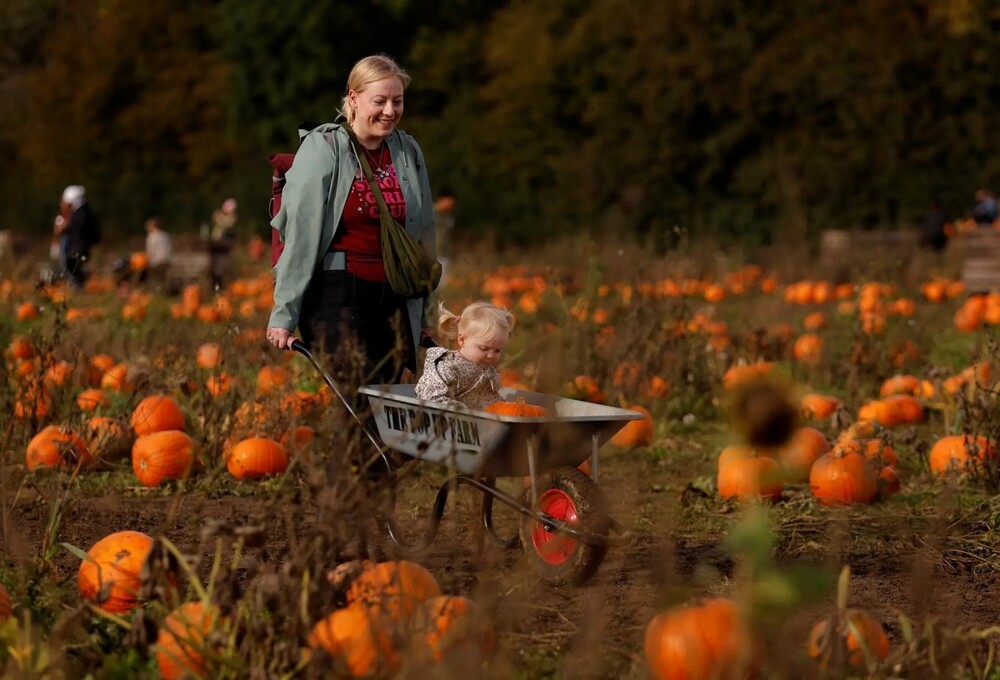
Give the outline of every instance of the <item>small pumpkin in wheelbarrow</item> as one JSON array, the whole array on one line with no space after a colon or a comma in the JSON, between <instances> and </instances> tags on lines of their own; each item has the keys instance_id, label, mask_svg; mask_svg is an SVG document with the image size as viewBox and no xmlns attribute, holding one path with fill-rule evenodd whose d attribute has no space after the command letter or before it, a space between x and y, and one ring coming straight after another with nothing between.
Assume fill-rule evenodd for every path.
<instances>
[{"instance_id":1,"label":"small pumpkin in wheelbarrow","mask_svg":"<svg viewBox=\"0 0 1000 680\"><path fill-rule=\"evenodd\" d=\"M516 401L499 401L488 405L484 410L495 415L522 417L544 417L549 415L549 411L544 407L539 405L529 404L522 400Z\"/></svg>"}]
</instances>

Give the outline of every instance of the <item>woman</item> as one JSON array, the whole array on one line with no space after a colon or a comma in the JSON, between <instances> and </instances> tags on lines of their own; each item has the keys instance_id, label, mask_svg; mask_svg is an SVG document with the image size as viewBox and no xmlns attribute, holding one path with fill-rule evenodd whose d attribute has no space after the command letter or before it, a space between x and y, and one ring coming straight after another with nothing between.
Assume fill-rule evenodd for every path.
<instances>
[{"instance_id":1,"label":"woman","mask_svg":"<svg viewBox=\"0 0 1000 680\"><path fill-rule=\"evenodd\" d=\"M433 255L435 251L434 208L422 151L412 138L396 128L403 113L404 91L411 79L394 61L381 54L360 59L349 75L341 115L335 123L322 125L305 134L286 179L281 208L272 222L285 245L275 268L274 302L266 337L275 348L291 348L297 326L305 343L331 353L345 350L353 340L363 347L365 359L362 381L399 382L404 367L416 372L416 349L424 326L425 298L407 300L395 294L386 281L382 259L379 214L374 196L361 170L359 153L365 154L392 216ZM359 152L354 149L345 125L349 125L359 142Z\"/></svg>"}]
</instances>

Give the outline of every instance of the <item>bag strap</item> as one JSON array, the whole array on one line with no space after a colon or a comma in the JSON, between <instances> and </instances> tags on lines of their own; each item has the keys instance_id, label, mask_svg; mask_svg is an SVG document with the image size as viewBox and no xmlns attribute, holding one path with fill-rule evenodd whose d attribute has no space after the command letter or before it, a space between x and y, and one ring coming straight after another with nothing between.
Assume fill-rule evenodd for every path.
<instances>
[{"instance_id":1,"label":"bag strap","mask_svg":"<svg viewBox=\"0 0 1000 680\"><path fill-rule=\"evenodd\" d=\"M360 144L350 126L345 123L342 126L348 134L353 148L358 159L365 177L369 184L375 198L379 211L380 223L383 230L390 229L395 226L396 228L403 229L394 219L390 213L380 188L375 178L365 154L359 150Z\"/></svg>"}]
</instances>

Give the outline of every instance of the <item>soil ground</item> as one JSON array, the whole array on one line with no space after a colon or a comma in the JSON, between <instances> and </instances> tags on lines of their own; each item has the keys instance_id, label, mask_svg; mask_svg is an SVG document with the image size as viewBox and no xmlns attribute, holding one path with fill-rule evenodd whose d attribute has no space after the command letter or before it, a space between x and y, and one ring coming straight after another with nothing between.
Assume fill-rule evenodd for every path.
<instances>
[{"instance_id":1,"label":"soil ground","mask_svg":"<svg viewBox=\"0 0 1000 680\"><path fill-rule=\"evenodd\" d=\"M724 532L715 529L734 522L741 511L700 493L690 482L695 471L711 469L708 452L671 459L613 450L602 456L600 486L608 495L613 515L634 533L628 544L611 548L595 577L580 587L552 587L541 583L519 549L505 551L489 543L480 550L479 509L482 495L465 487L452 494L437 539L418 560L435 574L445 592L469 595L491 608L499 642L494 677L645 678L642 645L645 626L656 611L691 594L724 593L738 575L722 545ZM945 542L933 546L920 525L906 526L905 519L855 535L851 517L832 512L828 521L804 522L795 519L795 499L784 502L786 519L778 538L777 561L791 563L804 560L837 569L844 561L852 566L851 605L867 609L884 622L893 642L900 641L898 614L914 617L929 613L952 625L986 627L1000 622L1000 585L989 561L966 560ZM295 538L309 531L309 520L292 527L273 516L271 502L264 496L209 498L187 494L180 498L126 493L97 496L74 495L59 528L58 541L85 548L112 531L130 529L166 535L185 552L197 552L206 518L229 520L237 524L266 523L266 548L276 561L288 553ZM782 650L769 665L768 677L807 677L814 673L804 652L809 627L832 610L833 591L784 620L768 641ZM9 502L6 551L18 561L28 562L43 539L49 517L47 505L24 494ZM397 512L400 523L411 534L423 527L435 491L444 478L439 469L417 462L414 475L401 483ZM498 533L510 536L518 524L513 512L499 506L495 513ZM64 550L55 556L55 566L67 579L74 579L79 560ZM504 487L516 492L521 480L502 480Z\"/></svg>"}]
</instances>

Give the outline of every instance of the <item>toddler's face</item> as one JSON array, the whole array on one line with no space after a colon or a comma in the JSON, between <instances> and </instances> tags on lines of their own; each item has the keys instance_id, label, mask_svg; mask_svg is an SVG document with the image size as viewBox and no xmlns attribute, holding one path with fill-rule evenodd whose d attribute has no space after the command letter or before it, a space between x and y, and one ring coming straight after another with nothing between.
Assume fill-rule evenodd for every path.
<instances>
[{"instance_id":1,"label":"toddler's face","mask_svg":"<svg viewBox=\"0 0 1000 680\"><path fill-rule=\"evenodd\" d=\"M466 336L459 334L458 339L459 352L468 360L482 367L491 366L498 363L509 338L505 333L488 339L480 337Z\"/></svg>"}]
</instances>

